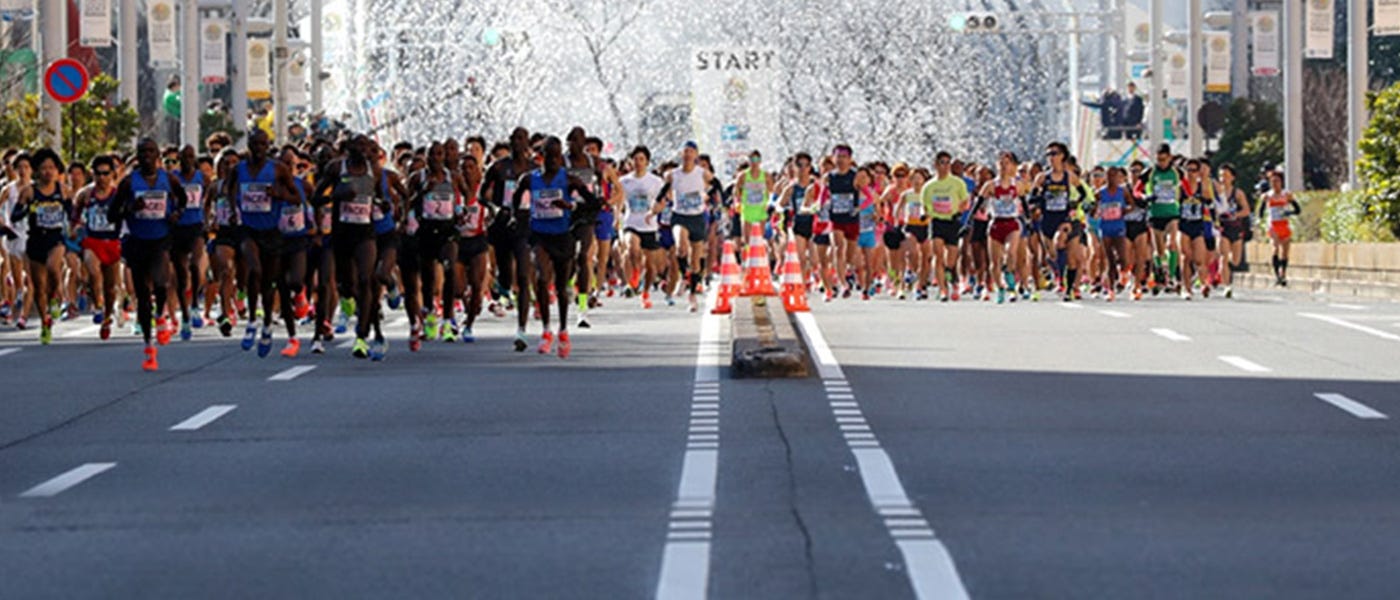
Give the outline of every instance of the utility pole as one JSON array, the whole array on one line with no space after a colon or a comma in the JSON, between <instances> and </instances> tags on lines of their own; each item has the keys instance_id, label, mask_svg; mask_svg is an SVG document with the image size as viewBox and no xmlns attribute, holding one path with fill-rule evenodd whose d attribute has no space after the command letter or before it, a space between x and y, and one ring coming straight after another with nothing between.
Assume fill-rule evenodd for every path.
<instances>
[{"instance_id":1,"label":"utility pole","mask_svg":"<svg viewBox=\"0 0 1400 600\"><path fill-rule=\"evenodd\" d=\"M249 0L232 0L232 50L229 63L230 67L230 80L232 85L231 102L229 113L236 130L247 130L247 106L248 102L247 83L247 52ZM237 143L241 147L246 147L246 135Z\"/></svg>"},{"instance_id":2,"label":"utility pole","mask_svg":"<svg viewBox=\"0 0 1400 600\"><path fill-rule=\"evenodd\" d=\"M1068 90L1070 97L1069 107L1070 121L1070 141L1071 153L1080 153L1080 134L1081 127L1080 120L1081 111L1079 94L1081 73L1080 64L1081 35L1078 31L1080 21L1078 15L1070 15L1070 31L1068 64L1069 74Z\"/></svg>"},{"instance_id":3,"label":"utility pole","mask_svg":"<svg viewBox=\"0 0 1400 600\"><path fill-rule=\"evenodd\" d=\"M1148 128L1151 145L1150 151L1155 152L1157 147L1166 139L1162 120L1163 115L1162 106L1165 101L1165 93L1162 53L1162 37L1164 33L1164 15L1163 0L1150 0L1150 28L1151 32L1150 53L1151 88L1147 106L1148 112Z\"/></svg>"},{"instance_id":4,"label":"utility pole","mask_svg":"<svg viewBox=\"0 0 1400 600\"><path fill-rule=\"evenodd\" d=\"M286 66L289 62L290 55L287 40L287 36L289 0L273 0L273 79L274 127L276 142L281 143L288 141L286 134L288 130L286 98Z\"/></svg>"},{"instance_id":5,"label":"utility pole","mask_svg":"<svg viewBox=\"0 0 1400 600\"><path fill-rule=\"evenodd\" d=\"M1360 189L1362 185L1358 172L1357 164L1361 157L1359 144L1369 121L1369 113L1366 106L1366 94L1369 88L1369 40L1368 21L1366 8L1369 2L1365 0L1349 0L1348 13L1349 32L1348 67L1349 84L1348 89L1348 157L1349 161L1348 180L1352 190Z\"/></svg>"},{"instance_id":6,"label":"utility pole","mask_svg":"<svg viewBox=\"0 0 1400 600\"><path fill-rule=\"evenodd\" d=\"M321 73L323 72L323 19L322 8L323 0L310 0L310 50L311 56L309 61L311 86L310 95L311 113L320 113L323 109L323 94Z\"/></svg>"},{"instance_id":7,"label":"utility pole","mask_svg":"<svg viewBox=\"0 0 1400 600\"><path fill-rule=\"evenodd\" d=\"M67 0L41 0L41 9L37 18L40 24L42 36L42 60L38 62L37 68L41 76L49 64L56 60L67 56ZM41 94L41 103L43 119L52 136L48 140L50 146L57 149L62 149L63 129L62 106L45 94Z\"/></svg>"},{"instance_id":8,"label":"utility pole","mask_svg":"<svg viewBox=\"0 0 1400 600\"><path fill-rule=\"evenodd\" d=\"M120 99L129 103L133 110L139 110L139 97L138 84L140 68L138 64L137 32L138 18L137 0L121 0L119 15L119 74L121 78L119 85Z\"/></svg>"},{"instance_id":9,"label":"utility pole","mask_svg":"<svg viewBox=\"0 0 1400 600\"><path fill-rule=\"evenodd\" d=\"M1301 191L1306 188L1303 179L1303 92L1304 1L1283 2L1284 15L1283 20L1285 37L1283 62L1284 88L1284 158L1286 186L1295 191Z\"/></svg>"},{"instance_id":10,"label":"utility pole","mask_svg":"<svg viewBox=\"0 0 1400 600\"><path fill-rule=\"evenodd\" d=\"M181 136L184 145L192 145L197 151L200 147L199 132L199 116L202 112L200 90L201 81L199 51L200 30L198 0L185 0L181 6L182 33L181 118L182 123Z\"/></svg>"},{"instance_id":11,"label":"utility pole","mask_svg":"<svg viewBox=\"0 0 1400 600\"><path fill-rule=\"evenodd\" d=\"M1204 132L1199 123L1198 114L1203 103L1203 83L1204 71L1203 66L1204 50L1203 45L1201 0L1188 0L1188 58L1187 62L1188 84L1188 106L1187 115L1189 143L1189 156L1198 157L1202 155L1204 136Z\"/></svg>"},{"instance_id":12,"label":"utility pole","mask_svg":"<svg viewBox=\"0 0 1400 600\"><path fill-rule=\"evenodd\" d=\"M1230 25L1232 58L1231 63L1231 98L1246 98L1250 95L1248 89L1249 85L1250 68L1248 60L1249 24L1248 0L1233 0L1232 17Z\"/></svg>"}]
</instances>

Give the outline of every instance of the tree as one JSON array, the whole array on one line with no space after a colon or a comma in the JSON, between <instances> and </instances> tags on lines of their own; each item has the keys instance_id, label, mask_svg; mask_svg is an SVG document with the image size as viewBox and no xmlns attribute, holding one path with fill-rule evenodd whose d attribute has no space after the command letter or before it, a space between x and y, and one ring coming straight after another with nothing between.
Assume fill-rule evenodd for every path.
<instances>
[{"instance_id":1,"label":"tree","mask_svg":"<svg viewBox=\"0 0 1400 600\"><path fill-rule=\"evenodd\" d=\"M1216 167L1227 163L1235 166L1239 179L1239 185L1245 189L1253 189L1262 167L1277 165L1283 158L1282 127L1277 106L1271 103L1238 98L1228 106L1225 123L1217 150L1213 156L1213 162Z\"/></svg>"},{"instance_id":2,"label":"tree","mask_svg":"<svg viewBox=\"0 0 1400 600\"><path fill-rule=\"evenodd\" d=\"M1366 185L1366 189L1369 214L1386 223L1396 235L1400 237L1400 82L1378 93L1370 94L1368 101L1372 118L1360 143L1361 157L1358 164L1360 175Z\"/></svg>"},{"instance_id":3,"label":"tree","mask_svg":"<svg viewBox=\"0 0 1400 600\"><path fill-rule=\"evenodd\" d=\"M64 109L64 130L58 135L60 154L86 162L101 153L130 151L140 127L140 118L128 102L114 103L109 100L117 93L118 81L107 74L100 74L92 79L90 90L86 96ZM7 104L0 118L0 146L30 148L54 139L39 111L39 95L30 94ZM70 155L70 133L76 142L76 157Z\"/></svg>"},{"instance_id":4,"label":"tree","mask_svg":"<svg viewBox=\"0 0 1400 600\"><path fill-rule=\"evenodd\" d=\"M547 8L566 17L566 27L582 41L595 78L604 92L607 105L616 127L618 147L628 147L632 142L632 134L621 109L620 96L629 78L629 69L616 67L624 63L621 53L616 51L621 38L644 13L649 6L651 0L613 0L606 2L594 2L590 0L542 0Z\"/></svg>"}]
</instances>

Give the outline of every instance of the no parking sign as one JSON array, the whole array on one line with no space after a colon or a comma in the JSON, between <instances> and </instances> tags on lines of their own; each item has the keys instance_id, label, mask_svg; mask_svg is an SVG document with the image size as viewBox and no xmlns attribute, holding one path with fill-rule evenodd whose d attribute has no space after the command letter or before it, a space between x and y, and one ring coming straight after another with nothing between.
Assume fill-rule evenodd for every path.
<instances>
[{"instance_id":1,"label":"no parking sign","mask_svg":"<svg viewBox=\"0 0 1400 600\"><path fill-rule=\"evenodd\" d=\"M89 75L85 67L78 61L66 58L54 61L46 70L43 79L45 90L52 99L61 104L68 104L76 101L86 94L90 85Z\"/></svg>"}]
</instances>

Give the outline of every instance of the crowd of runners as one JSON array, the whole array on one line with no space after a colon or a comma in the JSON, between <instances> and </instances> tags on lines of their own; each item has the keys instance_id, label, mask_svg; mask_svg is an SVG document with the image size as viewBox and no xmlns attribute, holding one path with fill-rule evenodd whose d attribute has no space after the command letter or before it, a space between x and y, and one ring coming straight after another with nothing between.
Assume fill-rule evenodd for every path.
<instances>
[{"instance_id":1,"label":"crowd of runners","mask_svg":"<svg viewBox=\"0 0 1400 600\"><path fill-rule=\"evenodd\" d=\"M406 311L411 352L427 341L472 342L482 312L516 320L514 350L570 356L569 325L590 328L589 309L625 298L649 310L655 299L696 312L728 240L740 248L761 236L776 259L793 243L810 293L827 300L886 295L902 300L1039 301L1045 293L1064 300L1233 295L1232 280L1256 221L1273 242L1275 282L1286 286L1291 217L1300 211L1279 172L1254 196L1238 186L1234 167L1174 155L1164 144L1151 164L1083 167L1060 142L1029 160L1006 151L983 164L939 152L931 165L858 161L851 147L840 143L818 158L801 152L772 166L755 150L732 176L723 175L692 141L655 158L645 145L609 158L603 141L575 127L564 139L519 129L497 144L478 137L384 148L364 134L276 147L264 131L254 129L241 153L223 133L206 140L208 155L141 140L132 156L104 155L68 166L53 150L5 151L0 192L0 324L29 329L37 316L41 343L50 343L54 321L91 317L102 340L127 327L145 340L143 369L158 370L157 348L208 326L266 358L280 329L286 331L281 356L297 357L309 333L310 352L320 354L336 336L353 336L352 356L381 361L387 352L384 312ZM526 336L532 319L543 331L534 345Z\"/></svg>"}]
</instances>

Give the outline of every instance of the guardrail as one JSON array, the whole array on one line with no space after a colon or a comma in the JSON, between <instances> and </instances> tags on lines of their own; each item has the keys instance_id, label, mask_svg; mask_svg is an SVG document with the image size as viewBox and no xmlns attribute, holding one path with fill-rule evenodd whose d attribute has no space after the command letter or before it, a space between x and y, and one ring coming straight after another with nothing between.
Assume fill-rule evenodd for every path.
<instances>
[{"instance_id":1,"label":"guardrail","mask_svg":"<svg viewBox=\"0 0 1400 600\"><path fill-rule=\"evenodd\" d=\"M1355 243L1339 244L1313 242L1292 244L1288 276L1290 288L1328 295L1400 300L1400 243ZM1268 240L1250 242L1247 252L1251 272L1238 274L1236 282L1246 287L1270 287L1275 284L1271 264L1272 248Z\"/></svg>"}]
</instances>

